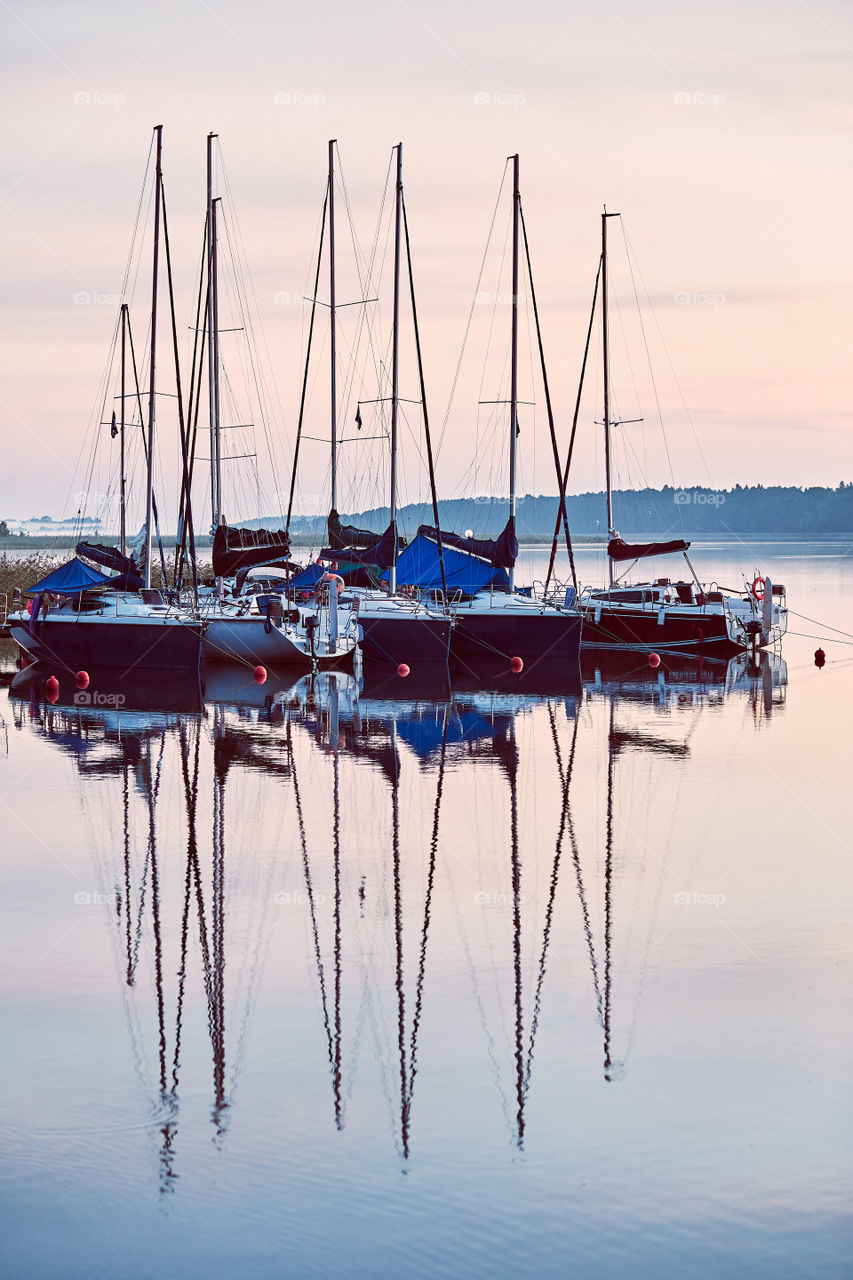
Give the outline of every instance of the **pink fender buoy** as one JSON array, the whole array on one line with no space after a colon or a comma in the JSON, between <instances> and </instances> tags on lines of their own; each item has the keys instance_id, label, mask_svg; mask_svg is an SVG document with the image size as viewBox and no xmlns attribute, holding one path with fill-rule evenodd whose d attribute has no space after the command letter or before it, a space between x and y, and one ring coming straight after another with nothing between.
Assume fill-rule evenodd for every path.
<instances>
[{"instance_id":1,"label":"pink fender buoy","mask_svg":"<svg viewBox=\"0 0 853 1280\"><path fill-rule=\"evenodd\" d=\"M57 701L59 694L59 680L54 676L50 676L45 683L45 694L48 700L53 704Z\"/></svg>"},{"instance_id":2,"label":"pink fender buoy","mask_svg":"<svg viewBox=\"0 0 853 1280\"><path fill-rule=\"evenodd\" d=\"M661 661L660 656L655 652L650 652L648 659L648 663L651 668L659 668Z\"/></svg>"},{"instance_id":3,"label":"pink fender buoy","mask_svg":"<svg viewBox=\"0 0 853 1280\"><path fill-rule=\"evenodd\" d=\"M81 670L76 673L76 686L78 690L85 690L90 685L90 678L88 673L84 670Z\"/></svg>"},{"instance_id":4,"label":"pink fender buoy","mask_svg":"<svg viewBox=\"0 0 853 1280\"><path fill-rule=\"evenodd\" d=\"M258 685L265 683L267 678L267 671L265 667L259 664L254 669L253 676L255 683L260 684Z\"/></svg>"},{"instance_id":5,"label":"pink fender buoy","mask_svg":"<svg viewBox=\"0 0 853 1280\"><path fill-rule=\"evenodd\" d=\"M404 663L400 663L397 668L397 673L399 677L404 678L408 677L410 673L410 667Z\"/></svg>"},{"instance_id":6,"label":"pink fender buoy","mask_svg":"<svg viewBox=\"0 0 853 1280\"><path fill-rule=\"evenodd\" d=\"M513 656L510 665L512 671L517 674L520 673L523 669L524 664L522 658L518 656Z\"/></svg>"},{"instance_id":7,"label":"pink fender buoy","mask_svg":"<svg viewBox=\"0 0 853 1280\"><path fill-rule=\"evenodd\" d=\"M26 602L26 610L27 614L31 616L33 607L33 602L31 599Z\"/></svg>"}]
</instances>

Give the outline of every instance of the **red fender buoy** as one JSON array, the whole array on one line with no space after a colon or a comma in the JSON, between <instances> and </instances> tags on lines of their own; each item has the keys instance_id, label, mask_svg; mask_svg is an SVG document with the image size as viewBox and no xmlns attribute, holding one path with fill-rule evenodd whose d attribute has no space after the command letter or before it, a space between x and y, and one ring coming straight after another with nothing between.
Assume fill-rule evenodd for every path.
<instances>
[{"instance_id":1,"label":"red fender buoy","mask_svg":"<svg viewBox=\"0 0 853 1280\"><path fill-rule=\"evenodd\" d=\"M404 663L400 663L397 668L397 673L399 677L404 678L408 677L410 673L410 667Z\"/></svg>"},{"instance_id":2,"label":"red fender buoy","mask_svg":"<svg viewBox=\"0 0 853 1280\"><path fill-rule=\"evenodd\" d=\"M818 648L814 654L814 665L820 669L825 665L826 657L824 650L822 648Z\"/></svg>"},{"instance_id":3,"label":"red fender buoy","mask_svg":"<svg viewBox=\"0 0 853 1280\"><path fill-rule=\"evenodd\" d=\"M267 671L265 667L259 664L254 669L253 676L255 683L260 684L258 685L265 683L267 678Z\"/></svg>"},{"instance_id":4,"label":"red fender buoy","mask_svg":"<svg viewBox=\"0 0 853 1280\"><path fill-rule=\"evenodd\" d=\"M510 665L512 671L517 674L521 672L523 669L524 664L522 658L518 656L514 656L511 660Z\"/></svg>"},{"instance_id":5,"label":"red fender buoy","mask_svg":"<svg viewBox=\"0 0 853 1280\"><path fill-rule=\"evenodd\" d=\"M655 652L650 652L648 659L648 663L651 668L655 669L659 667L661 662L660 656Z\"/></svg>"},{"instance_id":6,"label":"red fender buoy","mask_svg":"<svg viewBox=\"0 0 853 1280\"><path fill-rule=\"evenodd\" d=\"M48 700L53 704L57 701L59 694L59 680L54 676L50 676L45 683L45 694Z\"/></svg>"},{"instance_id":7,"label":"red fender buoy","mask_svg":"<svg viewBox=\"0 0 853 1280\"><path fill-rule=\"evenodd\" d=\"M76 686L78 690L85 690L90 685L90 678L88 672L81 670L76 673Z\"/></svg>"}]
</instances>

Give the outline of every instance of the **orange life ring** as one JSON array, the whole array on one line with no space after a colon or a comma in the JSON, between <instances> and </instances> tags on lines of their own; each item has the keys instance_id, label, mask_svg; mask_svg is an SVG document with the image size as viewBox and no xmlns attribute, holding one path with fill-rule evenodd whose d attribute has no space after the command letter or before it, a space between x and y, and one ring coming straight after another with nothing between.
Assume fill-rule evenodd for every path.
<instances>
[{"instance_id":1,"label":"orange life ring","mask_svg":"<svg viewBox=\"0 0 853 1280\"><path fill-rule=\"evenodd\" d=\"M751 587L751 593L755 599L759 601L763 600L765 594L766 582L765 578L761 576L757 576L754 580Z\"/></svg>"}]
</instances>

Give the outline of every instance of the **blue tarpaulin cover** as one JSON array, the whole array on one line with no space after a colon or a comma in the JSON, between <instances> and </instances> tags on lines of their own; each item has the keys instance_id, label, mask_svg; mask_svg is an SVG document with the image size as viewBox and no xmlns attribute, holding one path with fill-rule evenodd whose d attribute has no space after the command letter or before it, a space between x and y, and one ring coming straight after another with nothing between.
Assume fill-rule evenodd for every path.
<instances>
[{"instance_id":1,"label":"blue tarpaulin cover","mask_svg":"<svg viewBox=\"0 0 853 1280\"><path fill-rule=\"evenodd\" d=\"M317 583L324 573L329 571L328 566L315 563L311 563L301 573L292 578L290 584L293 589L299 591L311 590Z\"/></svg>"},{"instance_id":2,"label":"blue tarpaulin cover","mask_svg":"<svg viewBox=\"0 0 853 1280\"><path fill-rule=\"evenodd\" d=\"M443 550L447 585L449 590L461 590L464 594L472 595L492 584L496 586L508 586L508 577L504 569L495 567L472 556L445 546ZM400 556L397 562L397 585L415 586L426 589L441 589L442 585L439 555L436 543L419 534Z\"/></svg>"},{"instance_id":3,"label":"blue tarpaulin cover","mask_svg":"<svg viewBox=\"0 0 853 1280\"><path fill-rule=\"evenodd\" d=\"M28 589L28 594L35 595L50 592L60 595L75 596L89 589L114 585L115 580L99 572L76 557L67 563L59 567L46 577Z\"/></svg>"}]
</instances>

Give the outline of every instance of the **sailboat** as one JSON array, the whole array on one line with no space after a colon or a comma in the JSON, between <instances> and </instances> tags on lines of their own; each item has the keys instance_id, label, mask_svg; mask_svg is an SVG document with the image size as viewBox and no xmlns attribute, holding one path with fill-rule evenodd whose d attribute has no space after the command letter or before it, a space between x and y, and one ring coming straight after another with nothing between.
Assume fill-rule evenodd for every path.
<instances>
[{"instance_id":1,"label":"sailboat","mask_svg":"<svg viewBox=\"0 0 853 1280\"><path fill-rule=\"evenodd\" d=\"M431 601L398 593L397 560L400 543L397 529L399 384L401 264L402 237L405 231L408 273L413 309L414 329L434 511L437 511L425 390L402 181L402 142L396 146L396 175L395 194L389 498L389 527L380 535L341 524L338 512L338 422L336 348L335 212L335 140L329 141L327 193L324 222L328 219L329 251L331 391L331 506L327 524L330 546L321 551L320 557L353 588L346 600L357 620L362 656L367 661L412 668L426 664L447 665L450 643L451 621L449 614ZM294 587L309 586L318 575L319 564L294 580ZM312 329L322 250L321 238L312 311ZM307 358L299 432L302 424L308 368ZM294 480L298 458L298 443L294 461ZM388 587L383 587L379 578L385 578Z\"/></svg>"},{"instance_id":2,"label":"sailboat","mask_svg":"<svg viewBox=\"0 0 853 1280\"><path fill-rule=\"evenodd\" d=\"M583 645L585 649L702 654L725 657L741 651L776 645L787 630L787 604L785 587L759 572L739 590L701 582L689 558L690 542L681 539L629 544L614 528L611 451L612 428L619 424L612 419L608 309L607 220L621 215L604 210L601 216L601 257L596 292L600 278L603 349L603 420L607 527L608 583L607 588L587 587L578 598L578 607L584 619ZM628 583L616 567L633 565L640 559L682 553L687 569L686 577L675 581L668 577Z\"/></svg>"},{"instance_id":3,"label":"sailboat","mask_svg":"<svg viewBox=\"0 0 853 1280\"><path fill-rule=\"evenodd\" d=\"M583 620L571 601L561 606L515 588L515 566L519 546L516 532L518 413L518 319L521 212L519 180L519 155L513 155L511 374L509 429L509 510L507 524L498 538L492 540L458 536L435 527L421 526L416 540L403 552L396 567L397 581L425 591L453 587L452 602L453 624L450 653L454 666L475 676L485 667L521 672L534 666L558 668L576 678ZM440 580L437 571L437 552L444 561Z\"/></svg>"},{"instance_id":4,"label":"sailboat","mask_svg":"<svg viewBox=\"0 0 853 1280\"><path fill-rule=\"evenodd\" d=\"M51 663L59 670L75 671L97 665L119 668L126 672L150 668L180 670L197 675L200 656L201 626L193 614L152 588L153 533L156 516L154 484L156 397L156 359L160 244L163 237L168 261L169 250L162 171L162 125L155 128L155 177L148 422L144 439L146 456L146 515L140 543L145 558L141 578L135 561L112 548L93 548L81 543L77 551L108 566L120 571L113 577L91 567L78 555L29 588L30 603L9 616L10 635L30 658ZM124 455L125 379L124 364L127 306L121 305L122 352L122 529L124 537ZM169 286L174 333L174 304L169 266Z\"/></svg>"},{"instance_id":5,"label":"sailboat","mask_svg":"<svg viewBox=\"0 0 853 1280\"><path fill-rule=\"evenodd\" d=\"M220 203L213 193L213 146L216 134L207 137L207 198L205 254L207 285L203 324L207 341L210 448L210 480L215 590L200 593L200 609L204 630L201 656L208 661L307 669L350 662L357 642L354 627L338 626L338 583L321 583L310 603L296 601L273 570L283 564L287 572L295 567L289 563L290 541L288 532L227 525L223 513L222 463L229 459L222 449L219 334L219 285L217 223ZM195 396L199 398L204 348L201 343L197 375L194 361ZM189 532L190 516L183 512L182 530ZM190 473L183 494L186 503L191 482Z\"/></svg>"}]
</instances>

